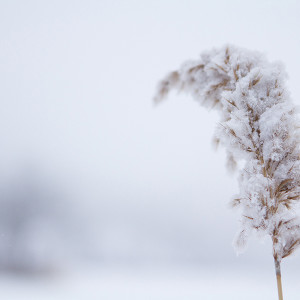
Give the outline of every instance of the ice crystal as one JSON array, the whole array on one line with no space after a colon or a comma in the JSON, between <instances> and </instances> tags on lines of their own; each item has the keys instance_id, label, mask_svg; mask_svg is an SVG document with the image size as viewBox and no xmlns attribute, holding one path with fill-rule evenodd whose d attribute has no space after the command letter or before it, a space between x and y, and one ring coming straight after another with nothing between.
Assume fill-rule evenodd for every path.
<instances>
[{"instance_id":1,"label":"ice crystal","mask_svg":"<svg viewBox=\"0 0 300 300\"><path fill-rule=\"evenodd\" d=\"M182 90L188 93L203 106L219 110L221 117L220 125L216 129L214 140L225 146L228 153L228 166L232 168L236 166L236 161L241 160L245 162L239 170L239 193L232 202L233 206L239 207L241 212L240 229L235 242L237 249L242 250L245 246L249 237L253 231L271 236L273 244L273 253L275 260L280 262L283 258L291 254L300 244L300 223L297 217L295 207L300 198L300 174L299 169L300 161L298 119L295 105L291 101L285 86L286 74L283 67L280 63L270 63L261 53L250 51L232 46L227 46L220 49L214 49L201 55L200 59L186 62L176 71L172 72L163 80L159 83L155 101L160 103L172 89Z\"/></svg>"}]
</instances>

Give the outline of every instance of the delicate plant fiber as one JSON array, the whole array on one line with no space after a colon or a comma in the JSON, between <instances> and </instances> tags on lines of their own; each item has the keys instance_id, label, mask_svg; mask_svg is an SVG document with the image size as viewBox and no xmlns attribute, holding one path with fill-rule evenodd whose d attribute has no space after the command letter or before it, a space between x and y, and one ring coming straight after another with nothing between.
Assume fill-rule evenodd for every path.
<instances>
[{"instance_id":1,"label":"delicate plant fiber","mask_svg":"<svg viewBox=\"0 0 300 300\"><path fill-rule=\"evenodd\" d=\"M232 206L240 208L241 213L240 222L240 230L235 241L235 246L238 251L244 250L248 239L253 232L258 232L260 236L268 235L272 238L274 259L279 265L282 259L293 253L300 244L300 224L296 211L297 204L300 198L300 173L299 124L296 108L292 102L285 86L286 74L280 63L271 63L260 53L231 46L227 46L220 49L214 49L201 55L200 59L186 62L176 71L171 72L159 83L157 93L154 100L158 102L162 101L172 89L183 91L188 93L202 105L210 109L214 108L220 112L221 120L214 137L216 143L225 146L228 154L227 167L232 168L240 166L238 179L239 185L239 193L232 202ZM244 162L238 165L237 161Z\"/></svg>"}]
</instances>

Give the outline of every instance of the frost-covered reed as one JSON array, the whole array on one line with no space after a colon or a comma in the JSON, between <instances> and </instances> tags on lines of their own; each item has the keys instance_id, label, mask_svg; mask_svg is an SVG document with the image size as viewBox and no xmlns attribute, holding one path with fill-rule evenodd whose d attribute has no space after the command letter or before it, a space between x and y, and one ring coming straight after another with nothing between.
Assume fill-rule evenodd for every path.
<instances>
[{"instance_id":1,"label":"frost-covered reed","mask_svg":"<svg viewBox=\"0 0 300 300\"><path fill-rule=\"evenodd\" d=\"M279 300L282 298L280 262L292 253L300 244L300 223L297 217L295 207L300 198L300 175L299 124L295 105L290 101L290 96L285 87L286 73L280 63L269 63L261 53L246 50L231 46L203 53L198 60L185 62L178 70L170 73L159 84L155 99L156 103L162 101L172 89L181 90L191 94L195 100L205 107L218 109L222 119L216 130L214 139L217 144L221 144L226 147L228 158L227 166L231 168L239 166L239 193L232 202L233 207L239 207L241 211L240 224L240 229L235 242L236 249L240 251L244 250L249 236L254 232L271 237L273 244L273 253L277 278Z\"/></svg>"}]
</instances>

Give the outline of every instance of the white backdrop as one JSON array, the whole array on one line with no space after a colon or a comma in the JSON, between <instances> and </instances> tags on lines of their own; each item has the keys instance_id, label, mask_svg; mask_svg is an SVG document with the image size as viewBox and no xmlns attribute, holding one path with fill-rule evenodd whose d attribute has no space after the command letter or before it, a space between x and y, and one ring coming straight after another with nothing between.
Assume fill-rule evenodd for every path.
<instances>
[{"instance_id":1,"label":"white backdrop","mask_svg":"<svg viewBox=\"0 0 300 300\"><path fill-rule=\"evenodd\" d=\"M204 50L229 43L266 53L270 60L282 60L290 77L288 86L295 102L299 104L300 34L299 1L67 1L23 1L0 1L0 100L0 134L1 140L0 157L1 183L4 188L29 166L52 180L65 197L61 201L66 205L65 218L75 215L80 219L80 226L69 226L69 235L73 236L71 245L57 244L66 252L64 257L75 251L83 253L81 257L92 257L104 264L184 264L226 269L255 267L273 272L270 241L266 240L264 245L252 240L246 253L237 258L231 244L238 225L237 216L227 205L237 189L235 177L227 174L223 150L213 151L211 139L218 116L213 112L208 112L184 95L171 94L168 101L155 108L151 100L158 80L185 60L195 58ZM299 272L299 254L283 263L283 272ZM3 228L1 237L6 234Z\"/></svg>"}]
</instances>

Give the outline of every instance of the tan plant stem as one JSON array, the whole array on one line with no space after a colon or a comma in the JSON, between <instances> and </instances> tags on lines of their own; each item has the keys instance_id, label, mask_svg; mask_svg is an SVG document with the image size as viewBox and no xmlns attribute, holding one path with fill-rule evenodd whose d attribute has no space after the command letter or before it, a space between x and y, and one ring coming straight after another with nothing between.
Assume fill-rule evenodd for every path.
<instances>
[{"instance_id":1,"label":"tan plant stem","mask_svg":"<svg viewBox=\"0 0 300 300\"><path fill-rule=\"evenodd\" d=\"M278 296L279 300L283 300L282 288L281 277L281 273L280 262L274 258L275 267L277 280Z\"/></svg>"},{"instance_id":2,"label":"tan plant stem","mask_svg":"<svg viewBox=\"0 0 300 300\"><path fill-rule=\"evenodd\" d=\"M239 207L242 214L240 219L241 225L235 243L236 247L239 252L243 251L252 232L270 235L273 243L273 254L275 265L279 300L283 300L280 264L282 259L292 254L300 245L300 220L292 209L300 199L300 129L296 108L292 103L285 89L285 72L278 64L270 63L257 53L229 46L218 50L214 49L210 52L206 52L197 60L185 62L180 69L170 73L160 82L155 100L159 102L165 98L172 89L182 90L190 94L202 105L209 109L216 108L221 112L221 124L216 128L215 139L216 144L226 145L228 158L227 162L231 170L240 158L244 161L241 165L239 180L240 191L232 203L232 207Z\"/></svg>"}]
</instances>

